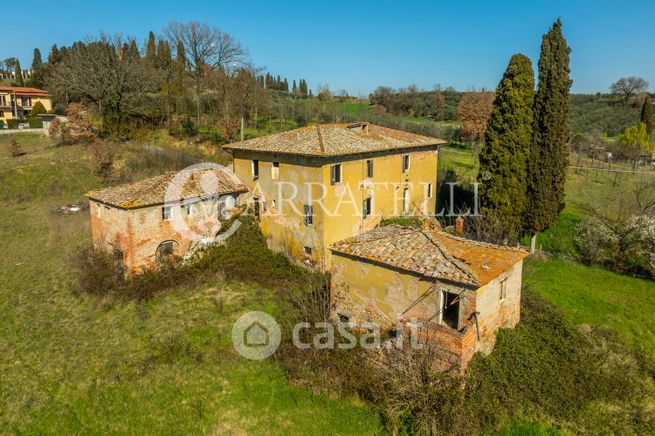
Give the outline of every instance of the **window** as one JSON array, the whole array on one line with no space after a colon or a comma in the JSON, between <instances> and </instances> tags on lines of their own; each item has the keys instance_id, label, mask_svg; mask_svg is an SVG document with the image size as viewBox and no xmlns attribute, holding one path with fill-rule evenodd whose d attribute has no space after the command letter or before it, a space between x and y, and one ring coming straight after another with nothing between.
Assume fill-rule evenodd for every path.
<instances>
[{"instance_id":1,"label":"window","mask_svg":"<svg viewBox=\"0 0 655 436\"><path fill-rule=\"evenodd\" d=\"M4 117L4 111L1 111L0 109L0 117ZM0 104L4 105L5 104L0 103Z\"/></svg>"},{"instance_id":2,"label":"window","mask_svg":"<svg viewBox=\"0 0 655 436\"><path fill-rule=\"evenodd\" d=\"M507 279L505 279L501 281L500 286L500 301L502 301L506 299L507 295Z\"/></svg>"},{"instance_id":3,"label":"window","mask_svg":"<svg viewBox=\"0 0 655 436\"><path fill-rule=\"evenodd\" d=\"M259 218L260 214L260 202L258 197L253 197L253 201L254 215L256 218Z\"/></svg>"},{"instance_id":4,"label":"window","mask_svg":"<svg viewBox=\"0 0 655 436\"><path fill-rule=\"evenodd\" d=\"M408 213L409 211L409 189L407 188L406 187L403 191L403 195L402 202L403 200L402 209L403 213Z\"/></svg>"},{"instance_id":5,"label":"window","mask_svg":"<svg viewBox=\"0 0 655 436\"><path fill-rule=\"evenodd\" d=\"M305 245L304 250L305 255L310 256L312 255L313 251L312 247L306 246Z\"/></svg>"},{"instance_id":6,"label":"window","mask_svg":"<svg viewBox=\"0 0 655 436\"><path fill-rule=\"evenodd\" d=\"M170 220L171 218L171 206L166 206L162 207L162 220Z\"/></svg>"},{"instance_id":7,"label":"window","mask_svg":"<svg viewBox=\"0 0 655 436\"><path fill-rule=\"evenodd\" d=\"M251 164L251 168L254 181L255 180L259 178L259 161L257 160L253 160Z\"/></svg>"},{"instance_id":8,"label":"window","mask_svg":"<svg viewBox=\"0 0 655 436\"><path fill-rule=\"evenodd\" d=\"M406 154L402 156L402 169L403 173L407 173L410 167L410 155L408 154Z\"/></svg>"},{"instance_id":9,"label":"window","mask_svg":"<svg viewBox=\"0 0 655 436\"><path fill-rule=\"evenodd\" d=\"M179 249L179 244L175 241L171 240L167 241L161 243L158 247L156 251L156 256L157 260L161 261L171 257L172 256L176 255Z\"/></svg>"},{"instance_id":10,"label":"window","mask_svg":"<svg viewBox=\"0 0 655 436\"><path fill-rule=\"evenodd\" d=\"M373 168L373 160L368 160L366 161L367 169L367 177L369 178L373 178L373 173L374 175Z\"/></svg>"},{"instance_id":11,"label":"window","mask_svg":"<svg viewBox=\"0 0 655 436\"><path fill-rule=\"evenodd\" d=\"M279 162L273 162L271 170L271 177L273 180L277 180L279 177L279 169L280 165Z\"/></svg>"},{"instance_id":12,"label":"window","mask_svg":"<svg viewBox=\"0 0 655 436\"><path fill-rule=\"evenodd\" d=\"M313 206L309 205L304 205L304 224L308 226L313 224Z\"/></svg>"},{"instance_id":13,"label":"window","mask_svg":"<svg viewBox=\"0 0 655 436\"><path fill-rule=\"evenodd\" d=\"M452 293L447 292L443 292L443 297L442 320L443 324L455 329L459 328L458 327L459 315L459 303L460 299L459 295Z\"/></svg>"},{"instance_id":14,"label":"window","mask_svg":"<svg viewBox=\"0 0 655 436\"><path fill-rule=\"evenodd\" d=\"M350 317L344 314L340 313L338 315L340 323L345 324L349 324L350 320Z\"/></svg>"},{"instance_id":15,"label":"window","mask_svg":"<svg viewBox=\"0 0 655 436\"><path fill-rule=\"evenodd\" d=\"M341 164L336 164L331 166L331 175L330 173L331 180L331 184L341 183L342 179L341 169Z\"/></svg>"},{"instance_id":16,"label":"window","mask_svg":"<svg viewBox=\"0 0 655 436\"><path fill-rule=\"evenodd\" d=\"M432 198L433 194L433 188L432 183L429 183L427 186L427 198Z\"/></svg>"},{"instance_id":17,"label":"window","mask_svg":"<svg viewBox=\"0 0 655 436\"><path fill-rule=\"evenodd\" d=\"M372 214L372 198L368 197L370 198L366 198L363 202L363 218L367 218L368 216Z\"/></svg>"}]
</instances>

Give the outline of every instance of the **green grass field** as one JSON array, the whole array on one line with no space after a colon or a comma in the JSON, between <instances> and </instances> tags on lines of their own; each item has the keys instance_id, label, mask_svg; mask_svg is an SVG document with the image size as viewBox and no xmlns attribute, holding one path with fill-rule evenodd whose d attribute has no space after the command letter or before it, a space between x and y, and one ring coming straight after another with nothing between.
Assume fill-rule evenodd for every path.
<instances>
[{"instance_id":1,"label":"green grass field","mask_svg":"<svg viewBox=\"0 0 655 436\"><path fill-rule=\"evenodd\" d=\"M0 235L6 256L0 257L0 310L3 315L0 337L0 428L9 433L166 433L369 434L386 433L380 418L363 401L316 395L305 389L290 384L277 361L251 362L232 351L230 332L233 321L247 309L278 311L275 293L259 286L217 279L199 287L181 287L142 303L107 303L84 295L76 295L76 278L71 262L73 255L91 242L87 211L64 216L55 212L56 208L71 201L83 204L84 193L103 184L93 173L89 152L77 146L55 148L44 137L23 134L17 135L27 154L13 159L5 148L10 136L0 136L0 184L4 206L0 213ZM623 342L652 356L655 352L654 328L651 316L655 303L653 283L561 260L528 260L525 270L525 283L563 308L573 322L609 326ZM503 434L551 434L555 431L549 424L520 420L501 429ZM470 162L470 156L456 155L452 161Z\"/></svg>"},{"instance_id":2,"label":"green grass field","mask_svg":"<svg viewBox=\"0 0 655 436\"><path fill-rule=\"evenodd\" d=\"M371 434L383 431L379 417L361 403L320 397L288 383L280 367L274 361L254 362L243 359L232 350L230 336L231 323L247 308L273 310L271 293L255 286L221 281L195 289L180 288L142 304L126 303L106 306L91 298L74 294L75 278L69 259L91 240L87 212L62 216L54 211L62 204L81 201L85 192L102 184L92 173L88 152L76 146L54 149L43 137L19 136L27 155L12 159L4 148L8 137L0 137L0 170L4 207L0 212L0 234L6 255L0 258L0 308L3 328L0 333L0 427L4 432L37 433L128 433L137 430L146 433L334 433Z\"/></svg>"}]
</instances>

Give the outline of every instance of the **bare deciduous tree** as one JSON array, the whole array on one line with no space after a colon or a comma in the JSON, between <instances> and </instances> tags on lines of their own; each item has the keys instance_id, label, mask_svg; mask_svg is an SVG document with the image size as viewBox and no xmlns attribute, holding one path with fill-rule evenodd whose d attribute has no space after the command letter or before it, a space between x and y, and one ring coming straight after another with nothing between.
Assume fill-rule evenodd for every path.
<instances>
[{"instance_id":1,"label":"bare deciduous tree","mask_svg":"<svg viewBox=\"0 0 655 436\"><path fill-rule=\"evenodd\" d=\"M187 23L171 22L164 29L164 33L172 45L177 46L178 43L182 43L187 64L197 77L201 77L206 69L212 70L224 69L233 64L241 64L247 54L247 50L233 37L229 33L223 32L219 27L212 27L208 24L195 21Z\"/></svg>"},{"instance_id":2,"label":"bare deciduous tree","mask_svg":"<svg viewBox=\"0 0 655 436\"><path fill-rule=\"evenodd\" d=\"M610 89L612 93L617 94L622 94L625 102L626 101L635 94L641 93L646 91L648 87L648 83L645 79L638 77L631 76L629 77L621 78L615 82L611 84Z\"/></svg>"},{"instance_id":3,"label":"bare deciduous tree","mask_svg":"<svg viewBox=\"0 0 655 436\"><path fill-rule=\"evenodd\" d=\"M486 130L489 117L493 108L494 93L482 91L483 92L468 92L463 95L458 106L458 116L462 124L462 134L474 141L478 141L482 139Z\"/></svg>"}]
</instances>

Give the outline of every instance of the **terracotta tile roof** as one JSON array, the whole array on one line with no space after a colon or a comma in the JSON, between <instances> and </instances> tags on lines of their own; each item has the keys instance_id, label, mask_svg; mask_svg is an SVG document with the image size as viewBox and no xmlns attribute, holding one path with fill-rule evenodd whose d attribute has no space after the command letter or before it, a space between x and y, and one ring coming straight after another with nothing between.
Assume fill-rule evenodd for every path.
<instances>
[{"instance_id":1,"label":"terracotta tile roof","mask_svg":"<svg viewBox=\"0 0 655 436\"><path fill-rule=\"evenodd\" d=\"M18 95L26 95L35 96L50 97L47 91L41 89L26 87L18 87L4 86L0 86L0 93L15 93Z\"/></svg>"},{"instance_id":2,"label":"terracotta tile roof","mask_svg":"<svg viewBox=\"0 0 655 436\"><path fill-rule=\"evenodd\" d=\"M441 231L425 230L390 225L376 229L360 235L337 242L330 247L332 251L382 263L436 279L443 279L475 286L483 286L527 256L528 252L520 248L506 247L460 238Z\"/></svg>"},{"instance_id":3,"label":"terracotta tile roof","mask_svg":"<svg viewBox=\"0 0 655 436\"><path fill-rule=\"evenodd\" d=\"M355 154L445 144L444 140L424 136L365 123L353 124L326 124L309 126L239 142L228 144L223 147L229 151L240 150L323 157Z\"/></svg>"},{"instance_id":4,"label":"terracotta tile roof","mask_svg":"<svg viewBox=\"0 0 655 436\"><path fill-rule=\"evenodd\" d=\"M247 188L235 175L224 169L209 169L205 168L191 171L172 172L133 183L116 186L97 191L92 191L86 194L88 198L104 203L127 209L136 208L152 205L163 204L165 200L169 202L194 198L204 197L234 193L246 192ZM175 184L180 186L179 191L173 190L181 193L181 198L172 199L168 198L165 199L167 190ZM180 178L176 178L177 174L181 174Z\"/></svg>"}]
</instances>

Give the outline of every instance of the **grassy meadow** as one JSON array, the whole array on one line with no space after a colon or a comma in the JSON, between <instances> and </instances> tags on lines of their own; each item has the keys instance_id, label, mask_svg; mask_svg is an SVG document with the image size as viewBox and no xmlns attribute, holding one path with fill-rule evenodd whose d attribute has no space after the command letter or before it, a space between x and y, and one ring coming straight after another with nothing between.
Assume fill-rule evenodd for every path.
<instances>
[{"instance_id":1,"label":"grassy meadow","mask_svg":"<svg viewBox=\"0 0 655 436\"><path fill-rule=\"evenodd\" d=\"M0 343L0 429L9 433L127 433L136 431L148 433L385 434L387 430L380 416L369 404L356 398L321 395L290 383L280 362L272 359L261 362L247 361L232 350L230 334L232 322L246 310L261 310L281 315L277 293L260 284L227 279L221 274L199 286L181 286L142 302L107 301L77 293L77 278L71 259L90 242L88 211L63 216L55 210L68 202L83 204L85 192L105 185L94 173L90 151L79 146L57 148L40 135L16 134L26 154L15 158L5 149L10 136L0 136L0 194L5 206L0 212L0 236L7 255L0 257L0 309L3 315ZM655 308L655 287L651 281L622 276L566 260L539 258L527 260L524 278L526 285L562 308L569 322L609 327L624 344L655 358L655 327L650 316ZM575 428L577 415L564 425L547 417L504 417L497 429L502 434L556 434L558 428L586 430L585 424ZM469 155L443 150L440 166L449 165L474 177L476 170ZM583 412L596 427L623 410L615 404L595 404ZM150 173L141 163L146 155L131 145L124 165L131 178ZM521 349L521 341L534 344L530 329L504 332L505 350ZM567 194L574 195L576 184L599 183L595 190L606 192L606 182L570 177ZM577 218L586 208L581 199L579 204L571 202L566 212ZM629 415L638 420L641 415L630 409L615 428L630 428ZM166 155L171 169L187 162L175 153ZM564 234L572 228L565 212L558 228ZM494 368L494 360L479 359L480 368ZM498 371L505 367L503 356L497 356ZM652 378L643 383L652 390ZM482 381L494 379L492 371ZM509 392L520 395L516 385Z\"/></svg>"},{"instance_id":2,"label":"grassy meadow","mask_svg":"<svg viewBox=\"0 0 655 436\"><path fill-rule=\"evenodd\" d=\"M227 281L221 278L198 288L180 288L143 303L130 302L107 305L84 295L76 295L76 278L69 259L91 241L87 212L65 215L55 213L57 207L70 202L82 202L84 193L103 184L93 173L89 152L77 146L54 148L43 137L18 135L27 155L12 159L5 148L7 136L0 137L0 184L5 207L0 212L0 236L7 255L0 257L0 310L3 314L0 340L0 429L13 433L128 433L137 428L146 433L318 433L371 434L383 431L379 417L360 402L333 399L290 385L275 361L254 362L243 359L232 350L230 332L233 321L246 309L276 310L271 292L259 286Z\"/></svg>"}]
</instances>

